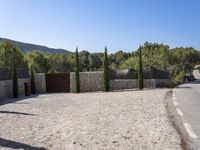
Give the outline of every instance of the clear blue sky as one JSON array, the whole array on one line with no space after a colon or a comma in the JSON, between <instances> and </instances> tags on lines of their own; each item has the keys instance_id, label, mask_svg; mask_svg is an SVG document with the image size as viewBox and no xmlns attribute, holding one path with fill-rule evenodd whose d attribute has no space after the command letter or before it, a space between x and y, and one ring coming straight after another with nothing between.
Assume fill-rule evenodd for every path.
<instances>
[{"instance_id":1,"label":"clear blue sky","mask_svg":"<svg viewBox=\"0 0 200 150\"><path fill-rule=\"evenodd\" d=\"M0 0L0 37L8 38L25 42L38 44L56 48L64 48L73 51L78 44L80 50L86 49L92 52L104 50L104 46L107 45L109 51L114 52L118 50L131 51L137 49L138 45L143 43L146 41L168 44L172 47L183 46L191 46L200 50L200 0Z\"/></svg>"}]
</instances>

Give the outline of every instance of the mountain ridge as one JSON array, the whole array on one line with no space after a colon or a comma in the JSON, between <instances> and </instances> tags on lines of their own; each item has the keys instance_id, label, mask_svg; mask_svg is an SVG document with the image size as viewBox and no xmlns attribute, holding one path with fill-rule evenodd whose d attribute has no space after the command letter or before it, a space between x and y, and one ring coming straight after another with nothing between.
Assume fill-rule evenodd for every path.
<instances>
[{"instance_id":1,"label":"mountain ridge","mask_svg":"<svg viewBox=\"0 0 200 150\"><path fill-rule=\"evenodd\" d=\"M0 36L0 41L7 41L14 45L15 46L21 49L22 52L26 53L31 52L35 50L37 50L47 54L57 54L70 53L70 51L60 48L50 48L46 46L34 44L22 42L18 41L5 38L1 38Z\"/></svg>"}]
</instances>

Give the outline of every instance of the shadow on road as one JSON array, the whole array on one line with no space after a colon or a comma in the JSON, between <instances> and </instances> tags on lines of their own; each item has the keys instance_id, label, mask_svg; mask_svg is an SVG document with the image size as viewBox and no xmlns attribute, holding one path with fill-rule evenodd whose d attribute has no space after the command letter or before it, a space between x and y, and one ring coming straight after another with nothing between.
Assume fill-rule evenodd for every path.
<instances>
[{"instance_id":1,"label":"shadow on road","mask_svg":"<svg viewBox=\"0 0 200 150\"><path fill-rule=\"evenodd\" d=\"M25 113L20 112L6 111L0 111L0 113L11 114L16 114L23 115L36 116L35 114Z\"/></svg>"},{"instance_id":2,"label":"shadow on road","mask_svg":"<svg viewBox=\"0 0 200 150\"><path fill-rule=\"evenodd\" d=\"M48 149L41 147L36 147L22 143L9 140L1 138L0 139L0 146L3 147L15 149L31 150L48 150Z\"/></svg>"}]
</instances>

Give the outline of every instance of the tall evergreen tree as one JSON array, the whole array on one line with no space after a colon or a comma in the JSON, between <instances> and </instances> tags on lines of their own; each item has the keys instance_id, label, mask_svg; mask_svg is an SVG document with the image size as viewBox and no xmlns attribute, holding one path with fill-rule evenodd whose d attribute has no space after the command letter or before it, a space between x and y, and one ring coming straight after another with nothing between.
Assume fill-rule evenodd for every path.
<instances>
[{"instance_id":1,"label":"tall evergreen tree","mask_svg":"<svg viewBox=\"0 0 200 150\"><path fill-rule=\"evenodd\" d=\"M31 93L34 94L36 93L35 90L36 92L35 87L35 81L33 68L31 65Z\"/></svg>"},{"instance_id":2,"label":"tall evergreen tree","mask_svg":"<svg viewBox=\"0 0 200 150\"><path fill-rule=\"evenodd\" d=\"M76 62L75 73L76 87L76 93L80 93L80 82L79 69L79 59L78 46L76 49L76 59L75 64Z\"/></svg>"},{"instance_id":3,"label":"tall evergreen tree","mask_svg":"<svg viewBox=\"0 0 200 150\"><path fill-rule=\"evenodd\" d=\"M13 97L16 98L18 97L18 82L17 73L16 64L14 60L12 60L13 63L12 67L13 65Z\"/></svg>"},{"instance_id":4,"label":"tall evergreen tree","mask_svg":"<svg viewBox=\"0 0 200 150\"><path fill-rule=\"evenodd\" d=\"M139 60L138 64L139 62L138 67L139 67L138 70L138 75L139 89L142 90L144 86L144 82L143 79L144 81L143 76L143 70L142 57L142 49L140 46L139 51Z\"/></svg>"},{"instance_id":5,"label":"tall evergreen tree","mask_svg":"<svg viewBox=\"0 0 200 150\"><path fill-rule=\"evenodd\" d=\"M110 90L109 79L109 67L108 58L107 51L107 47L105 47L104 57L103 66L104 80L104 87L106 92L108 92Z\"/></svg>"}]
</instances>

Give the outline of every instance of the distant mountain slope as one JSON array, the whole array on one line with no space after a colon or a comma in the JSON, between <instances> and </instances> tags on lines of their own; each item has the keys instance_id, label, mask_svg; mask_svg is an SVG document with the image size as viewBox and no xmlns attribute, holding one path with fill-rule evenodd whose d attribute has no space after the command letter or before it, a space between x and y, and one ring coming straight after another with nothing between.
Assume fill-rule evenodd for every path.
<instances>
[{"instance_id":1,"label":"distant mountain slope","mask_svg":"<svg viewBox=\"0 0 200 150\"><path fill-rule=\"evenodd\" d=\"M44 53L49 54L58 54L69 53L69 51L64 49L59 49L49 48L45 46L38 45L25 43L12 40L3 38L0 38L0 41L8 41L12 44L19 48L25 53L26 53L30 52L34 50L38 50Z\"/></svg>"}]
</instances>

